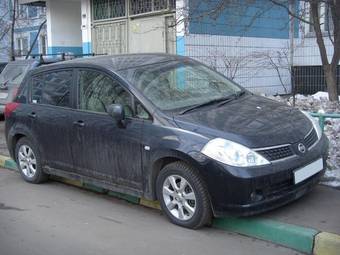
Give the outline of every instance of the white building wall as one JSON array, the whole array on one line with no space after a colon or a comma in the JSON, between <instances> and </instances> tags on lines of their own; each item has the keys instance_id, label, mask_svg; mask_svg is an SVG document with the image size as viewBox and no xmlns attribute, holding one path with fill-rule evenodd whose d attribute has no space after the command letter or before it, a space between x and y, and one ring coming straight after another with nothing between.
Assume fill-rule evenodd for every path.
<instances>
[{"instance_id":1,"label":"white building wall","mask_svg":"<svg viewBox=\"0 0 340 255\"><path fill-rule=\"evenodd\" d=\"M81 21L81 5L80 1L54 0L47 0L46 3L47 10L46 14L47 18L47 22L48 44L49 46L48 50L50 54L61 52L69 52L77 54L82 54L82 44Z\"/></svg>"},{"instance_id":2,"label":"white building wall","mask_svg":"<svg viewBox=\"0 0 340 255\"><path fill-rule=\"evenodd\" d=\"M320 52L315 37L305 37L303 38L299 38L296 43L296 46L294 50L294 64L295 66L299 66L322 65L321 61ZM328 37L324 37L325 44L329 61L331 61L333 53L334 48L332 43L329 39Z\"/></svg>"},{"instance_id":3,"label":"white building wall","mask_svg":"<svg viewBox=\"0 0 340 255\"><path fill-rule=\"evenodd\" d=\"M81 24L82 36L82 40L83 54L87 54L92 52L92 47L91 22L91 0L81 0Z\"/></svg>"}]
</instances>

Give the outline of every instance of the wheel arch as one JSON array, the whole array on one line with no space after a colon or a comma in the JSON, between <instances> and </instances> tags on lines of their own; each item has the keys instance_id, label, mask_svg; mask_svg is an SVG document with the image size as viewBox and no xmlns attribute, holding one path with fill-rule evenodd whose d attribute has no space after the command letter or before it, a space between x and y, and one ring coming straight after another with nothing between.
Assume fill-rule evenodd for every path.
<instances>
[{"instance_id":1,"label":"wheel arch","mask_svg":"<svg viewBox=\"0 0 340 255\"><path fill-rule=\"evenodd\" d=\"M181 161L195 168L195 169L199 169L200 167L198 163L195 159L184 153L179 151L172 150L165 153L164 152L160 154L159 154L151 160L150 166L148 169L145 194L145 197L149 199L155 200L157 199L156 192L156 183L157 177L159 173L165 166L169 164L177 161Z\"/></svg>"},{"instance_id":2,"label":"wheel arch","mask_svg":"<svg viewBox=\"0 0 340 255\"><path fill-rule=\"evenodd\" d=\"M7 142L8 148L10 155L14 160L15 158L15 150L17 142L23 137L25 137L28 139L37 146L37 148L40 154L42 154L42 148L37 144L37 140L30 130L26 127L21 125L16 125L18 126L14 126L9 130L7 138Z\"/></svg>"}]
</instances>

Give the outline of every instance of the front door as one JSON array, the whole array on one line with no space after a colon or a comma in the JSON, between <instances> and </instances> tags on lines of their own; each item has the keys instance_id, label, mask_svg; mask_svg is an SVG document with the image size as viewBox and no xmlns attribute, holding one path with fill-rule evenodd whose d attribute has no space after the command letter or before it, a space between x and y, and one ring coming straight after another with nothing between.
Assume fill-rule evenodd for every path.
<instances>
[{"instance_id":1,"label":"front door","mask_svg":"<svg viewBox=\"0 0 340 255\"><path fill-rule=\"evenodd\" d=\"M74 131L74 141L72 151L76 156L74 159L74 165L77 170L90 177L103 180L139 191L143 189L142 188L141 140L143 121L133 118L132 97L130 93L121 86L119 82L113 79L105 73L88 69L78 70L78 93L79 97L77 114L73 115ZM126 122L123 127L114 121L106 112L106 107L114 103L123 105L125 110L126 118Z\"/></svg>"}]
</instances>

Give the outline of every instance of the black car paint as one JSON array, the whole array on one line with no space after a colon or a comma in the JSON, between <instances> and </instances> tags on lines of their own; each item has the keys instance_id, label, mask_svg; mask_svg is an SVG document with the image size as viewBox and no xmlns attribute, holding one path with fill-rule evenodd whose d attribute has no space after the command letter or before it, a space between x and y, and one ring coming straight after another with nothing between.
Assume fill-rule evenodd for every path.
<instances>
[{"instance_id":1,"label":"black car paint","mask_svg":"<svg viewBox=\"0 0 340 255\"><path fill-rule=\"evenodd\" d=\"M73 109L32 104L26 101L29 96L20 91L17 101L26 102L20 106L6 122L7 143L12 157L14 157L14 144L22 134L38 144L42 158L46 159L43 163L46 172L66 177L83 180L108 189L155 200L155 181L157 174L166 163L181 160L197 169L207 185L214 213L218 216L233 212L242 215L248 215L276 207L295 199L307 192L309 187L316 183L320 176L315 176L298 185L293 184L292 175L293 171L315 160L322 155L325 163L328 143L324 135L319 143L302 157L298 155L292 159L281 162L274 162L267 166L244 168L231 167L217 162L205 156L200 151L211 138L219 137L232 140L253 148L289 143L294 144L302 140L312 127L310 121L301 113L294 109L268 99L253 95L248 92L240 98L220 107L209 106L183 115L158 110L131 84L121 77L119 70L134 66L174 60L193 61L186 58L161 54L143 54L112 57L100 57L69 61L38 68L30 72L26 77L31 77L39 73L64 68L88 68L103 72L118 80L135 97L134 101L141 102L152 117L149 121L135 118L128 118L125 127L118 127L114 120L106 114L88 112L77 110L77 90L73 91ZM289 182L288 186L281 190L277 190L274 195L267 192L268 188L281 182ZM259 202L252 200L251 195L254 191L263 194L263 200ZM26 78L23 84L28 84L31 78ZM77 125L80 121L84 125Z\"/></svg>"}]
</instances>

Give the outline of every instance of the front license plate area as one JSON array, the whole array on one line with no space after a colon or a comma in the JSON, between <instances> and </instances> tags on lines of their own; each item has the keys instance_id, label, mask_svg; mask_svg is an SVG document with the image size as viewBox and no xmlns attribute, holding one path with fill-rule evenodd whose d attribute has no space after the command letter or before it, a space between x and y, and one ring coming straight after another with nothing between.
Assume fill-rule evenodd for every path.
<instances>
[{"instance_id":1,"label":"front license plate area","mask_svg":"<svg viewBox=\"0 0 340 255\"><path fill-rule=\"evenodd\" d=\"M308 165L303 167L299 169L294 171L294 183L297 184L303 181L317 173L323 170L323 159L321 158L317 160Z\"/></svg>"}]
</instances>

